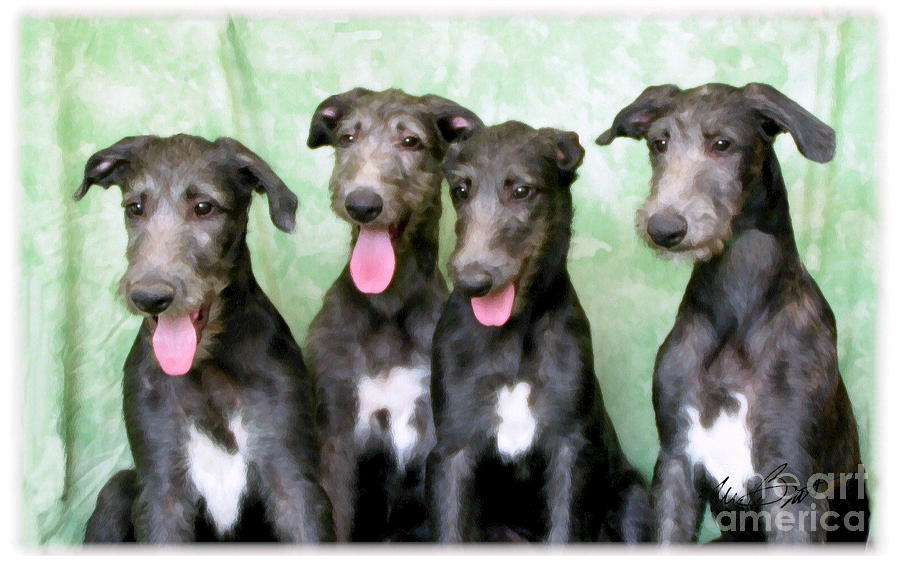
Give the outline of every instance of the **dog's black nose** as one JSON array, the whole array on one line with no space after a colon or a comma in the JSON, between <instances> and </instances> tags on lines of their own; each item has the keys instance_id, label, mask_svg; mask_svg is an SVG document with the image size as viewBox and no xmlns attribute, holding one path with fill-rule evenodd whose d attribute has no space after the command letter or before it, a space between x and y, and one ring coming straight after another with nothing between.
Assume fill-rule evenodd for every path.
<instances>
[{"instance_id":1,"label":"dog's black nose","mask_svg":"<svg viewBox=\"0 0 900 566\"><path fill-rule=\"evenodd\" d=\"M682 216L675 214L670 214L658 213L652 215L649 220L647 226L647 231L653 242L660 246L669 248L675 246L683 240L687 230L687 224L685 220Z\"/></svg>"},{"instance_id":2,"label":"dog's black nose","mask_svg":"<svg viewBox=\"0 0 900 566\"><path fill-rule=\"evenodd\" d=\"M161 313L171 304L174 297L174 289L170 286L166 284L154 284L133 289L130 294L130 299L135 306L142 311L148 314L155 315Z\"/></svg>"},{"instance_id":3,"label":"dog's black nose","mask_svg":"<svg viewBox=\"0 0 900 566\"><path fill-rule=\"evenodd\" d=\"M467 274L459 278L456 283L456 288L464 295L468 297L480 297L486 295L491 290L493 283L492 277L488 274L484 272L474 272L476 273Z\"/></svg>"},{"instance_id":4,"label":"dog's black nose","mask_svg":"<svg viewBox=\"0 0 900 566\"><path fill-rule=\"evenodd\" d=\"M359 222L365 223L375 219L381 212L383 208L383 201L381 197L371 189L355 189L346 196L345 207L350 217Z\"/></svg>"}]
</instances>

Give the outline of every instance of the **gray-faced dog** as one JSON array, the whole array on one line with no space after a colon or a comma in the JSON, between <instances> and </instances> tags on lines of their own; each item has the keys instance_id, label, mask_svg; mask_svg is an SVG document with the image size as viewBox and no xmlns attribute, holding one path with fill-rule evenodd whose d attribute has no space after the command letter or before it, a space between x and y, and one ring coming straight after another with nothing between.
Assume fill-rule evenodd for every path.
<instances>
[{"instance_id":1,"label":"gray-faced dog","mask_svg":"<svg viewBox=\"0 0 900 566\"><path fill-rule=\"evenodd\" d=\"M333 539L329 502L317 479L319 463L315 430L315 391L290 330L254 279L245 240L248 208L254 190L267 194L271 219L284 232L294 227L297 198L262 159L234 139L221 138L213 142L180 134L169 138L146 136L126 138L90 157L76 199L81 199L92 185L121 187L128 235L128 266L120 287L129 310L145 318L124 366L124 416L136 470L118 474L102 492L86 533L87 542L112 542L126 536L131 519L138 542L176 543L195 540L208 522L215 539L241 537L243 510L261 507L278 541L313 542Z\"/></svg>"},{"instance_id":2,"label":"gray-faced dog","mask_svg":"<svg viewBox=\"0 0 900 566\"><path fill-rule=\"evenodd\" d=\"M589 324L565 267L573 212L570 188L584 154L576 133L546 128L536 130L518 121L482 129L468 140L452 145L444 166L457 214L457 244L450 262L455 288L441 315L434 337L432 392L438 443L428 461L429 492L437 538L442 542L513 541L546 541L554 543L601 540L635 542L646 540L649 533L649 502L641 477L628 463L606 411L595 373Z\"/></svg>"},{"instance_id":3,"label":"gray-faced dog","mask_svg":"<svg viewBox=\"0 0 900 566\"><path fill-rule=\"evenodd\" d=\"M772 143L777 134L789 131L802 155L821 163L832 159L835 147L834 131L770 85L753 83L740 88L715 83L683 91L673 85L651 86L617 115L611 128L596 140L602 146L621 136L647 140L653 172L650 195L637 215L638 234L665 257L685 257L696 262L674 325L657 355L652 393L661 445L652 487L656 539L665 542L695 541L705 503L710 502L725 539L785 541L865 541L868 528L868 508L853 411L838 368L834 314L803 264L794 240L784 183Z\"/></svg>"},{"instance_id":4,"label":"gray-faced dog","mask_svg":"<svg viewBox=\"0 0 900 566\"><path fill-rule=\"evenodd\" d=\"M379 92L359 88L325 99L314 112L307 145L312 148L328 145L335 147L335 164L330 183L333 210L352 226L353 250L349 264L326 294L322 309L311 323L306 350L322 397L322 482L332 501L338 541L428 540L423 492L425 459L434 441L429 391L431 339L439 311L448 291L436 264L442 175L439 166L448 143L482 126L477 116L457 104L434 95L412 96L395 89Z\"/></svg>"}]
</instances>

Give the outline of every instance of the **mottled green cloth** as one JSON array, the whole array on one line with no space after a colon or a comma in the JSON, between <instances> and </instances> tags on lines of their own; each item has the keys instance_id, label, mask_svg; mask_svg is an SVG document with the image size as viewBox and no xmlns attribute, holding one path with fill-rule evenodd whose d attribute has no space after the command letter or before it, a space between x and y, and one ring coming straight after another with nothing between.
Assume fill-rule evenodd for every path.
<instances>
[{"instance_id":1,"label":"mottled green cloth","mask_svg":"<svg viewBox=\"0 0 900 566\"><path fill-rule=\"evenodd\" d=\"M877 22L869 18L700 17L696 18L580 17L449 19L418 17L354 19L296 15L271 19L110 19L23 19L21 26L22 301L24 343L23 543L29 545L78 543L100 487L113 472L131 463L121 411L121 367L139 324L117 297L117 283L124 270L125 237L119 191L96 188L79 204L71 199L88 156L127 135L190 133L208 137L234 136L265 158L300 198L298 229L288 236L271 225L262 197L255 197L248 235L256 276L301 341L323 295L348 258L349 228L332 214L326 187L332 165L331 149L309 150L305 145L312 110L326 96L358 86L440 94L473 109L489 124L511 119L578 131L587 154L573 189L576 213L569 267L592 326L596 368L608 409L629 457L649 479L658 447L650 396L653 356L672 324L691 266L659 260L634 234L633 214L646 194L650 173L645 144L624 139L601 149L592 141L645 86L669 82L688 87L712 81L741 85L753 81L771 83L835 128L839 147L834 162L823 165L804 160L787 135L777 141L801 255L837 315L840 364L858 419L865 462L872 462L875 385L876 233ZM453 244L453 211L447 205L441 229L441 268ZM703 537L713 533L708 516Z\"/></svg>"}]
</instances>

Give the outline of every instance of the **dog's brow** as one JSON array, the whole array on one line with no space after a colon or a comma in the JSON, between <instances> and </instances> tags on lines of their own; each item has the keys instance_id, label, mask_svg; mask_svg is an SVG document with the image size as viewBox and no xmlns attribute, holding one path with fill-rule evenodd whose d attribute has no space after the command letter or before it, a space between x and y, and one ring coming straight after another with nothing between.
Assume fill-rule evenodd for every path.
<instances>
[{"instance_id":1,"label":"dog's brow","mask_svg":"<svg viewBox=\"0 0 900 566\"><path fill-rule=\"evenodd\" d=\"M399 132L409 132L423 139L427 139L427 135L419 121L408 115L400 115L393 122L393 129Z\"/></svg>"},{"instance_id":2,"label":"dog's brow","mask_svg":"<svg viewBox=\"0 0 900 566\"><path fill-rule=\"evenodd\" d=\"M726 124L719 123L717 124L709 124L701 128L702 135L708 139L716 137L725 137L733 139L736 139L740 137L740 133L737 129L730 127Z\"/></svg>"},{"instance_id":3,"label":"dog's brow","mask_svg":"<svg viewBox=\"0 0 900 566\"><path fill-rule=\"evenodd\" d=\"M653 122L653 123L648 130L647 135L648 138L652 138L669 133L671 122L671 117L665 116Z\"/></svg>"},{"instance_id":4,"label":"dog's brow","mask_svg":"<svg viewBox=\"0 0 900 566\"><path fill-rule=\"evenodd\" d=\"M522 183L530 185L536 185L543 184L544 182L540 175L536 176L529 169L527 165L520 163L515 163L510 167L506 176L506 183Z\"/></svg>"},{"instance_id":5,"label":"dog's brow","mask_svg":"<svg viewBox=\"0 0 900 566\"><path fill-rule=\"evenodd\" d=\"M456 163L453 169L449 174L459 179L467 178L470 179L477 177L478 169L467 162L461 161Z\"/></svg>"},{"instance_id":6,"label":"dog's brow","mask_svg":"<svg viewBox=\"0 0 900 566\"><path fill-rule=\"evenodd\" d=\"M363 127L361 120L357 120L353 123L348 122L341 125L338 130L340 135L351 133L357 135L362 131Z\"/></svg>"},{"instance_id":7,"label":"dog's brow","mask_svg":"<svg viewBox=\"0 0 900 566\"><path fill-rule=\"evenodd\" d=\"M206 198L222 202L224 194L214 185L202 184L189 184L184 193L184 197L189 200L200 198Z\"/></svg>"},{"instance_id":8,"label":"dog's brow","mask_svg":"<svg viewBox=\"0 0 900 566\"><path fill-rule=\"evenodd\" d=\"M123 192L123 196L121 204L123 206L129 203L137 201L144 201L146 196L146 191L128 190Z\"/></svg>"}]
</instances>

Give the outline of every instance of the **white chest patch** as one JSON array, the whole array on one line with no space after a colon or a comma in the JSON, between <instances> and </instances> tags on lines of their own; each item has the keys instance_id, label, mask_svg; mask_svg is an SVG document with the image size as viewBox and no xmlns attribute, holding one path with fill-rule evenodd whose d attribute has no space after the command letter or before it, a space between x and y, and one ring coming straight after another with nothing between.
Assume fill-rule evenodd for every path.
<instances>
[{"instance_id":1,"label":"white chest patch","mask_svg":"<svg viewBox=\"0 0 900 566\"><path fill-rule=\"evenodd\" d=\"M238 415L231 419L229 427L234 435L238 448L237 453L231 454L191 423L187 449L189 468L189 476L198 492L204 498L209 516L219 534L225 534L235 525L239 516L241 500L247 485L247 471L246 450L247 434Z\"/></svg>"},{"instance_id":2,"label":"white chest patch","mask_svg":"<svg viewBox=\"0 0 900 566\"><path fill-rule=\"evenodd\" d=\"M529 397L531 389L531 384L524 382L517 382L514 387L504 386L498 390L496 412L499 419L497 427L497 447L500 454L504 459L514 460L525 453L531 447L536 431L536 421L529 405Z\"/></svg>"},{"instance_id":3,"label":"white chest patch","mask_svg":"<svg viewBox=\"0 0 900 566\"><path fill-rule=\"evenodd\" d=\"M688 456L694 464L701 463L718 484L723 484L720 493L724 495L729 487L732 495L741 496L746 495L746 484L754 475L752 460L752 440L747 421L748 401L744 395L736 393L734 397L739 403L739 410L732 415L723 410L708 429L701 425L699 411L692 406L686 409L691 422L686 450Z\"/></svg>"},{"instance_id":4,"label":"white chest patch","mask_svg":"<svg viewBox=\"0 0 900 566\"><path fill-rule=\"evenodd\" d=\"M419 435L413 423L417 402L428 390L429 369L425 367L396 367L375 377L364 376L359 382L357 392L359 410L356 423L355 432L358 442L365 442L372 430L380 427L376 414L380 411L387 411L390 437L398 466L403 469L419 439Z\"/></svg>"}]
</instances>

